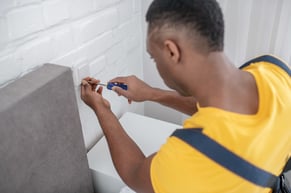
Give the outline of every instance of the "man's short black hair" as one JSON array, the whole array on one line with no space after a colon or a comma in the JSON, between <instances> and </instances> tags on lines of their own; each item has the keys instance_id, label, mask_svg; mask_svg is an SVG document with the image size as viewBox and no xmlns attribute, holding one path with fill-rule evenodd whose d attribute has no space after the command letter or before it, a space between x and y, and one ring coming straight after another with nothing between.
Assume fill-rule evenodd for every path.
<instances>
[{"instance_id":1,"label":"man's short black hair","mask_svg":"<svg viewBox=\"0 0 291 193\"><path fill-rule=\"evenodd\" d=\"M146 20L149 24L149 29L153 29L157 27L173 27L177 29L184 27L192 34L198 34L204 38L208 44L207 46L209 51L222 51L224 46L224 21L222 12L220 7L216 0L154 0L150 6L146 15Z\"/></svg>"}]
</instances>

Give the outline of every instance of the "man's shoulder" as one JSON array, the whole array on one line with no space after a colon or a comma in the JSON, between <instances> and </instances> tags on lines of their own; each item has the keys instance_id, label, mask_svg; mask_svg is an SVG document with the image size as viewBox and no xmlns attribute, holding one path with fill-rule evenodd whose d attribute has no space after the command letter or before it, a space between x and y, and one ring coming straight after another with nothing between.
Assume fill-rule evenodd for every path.
<instances>
[{"instance_id":1,"label":"man's shoulder","mask_svg":"<svg viewBox=\"0 0 291 193\"><path fill-rule=\"evenodd\" d=\"M291 76L291 70L289 65L285 62L279 58L275 56L271 55L263 55L261 56L260 56L250 60L241 66L240 69L244 69L254 64L258 63L262 63L262 62L277 66L278 67L284 71L290 76Z\"/></svg>"}]
</instances>

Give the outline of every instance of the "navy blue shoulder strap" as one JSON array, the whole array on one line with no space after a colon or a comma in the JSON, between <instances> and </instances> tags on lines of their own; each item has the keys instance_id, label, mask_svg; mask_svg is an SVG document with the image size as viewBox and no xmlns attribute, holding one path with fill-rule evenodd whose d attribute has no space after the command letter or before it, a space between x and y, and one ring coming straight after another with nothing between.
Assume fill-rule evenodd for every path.
<instances>
[{"instance_id":1,"label":"navy blue shoulder strap","mask_svg":"<svg viewBox=\"0 0 291 193\"><path fill-rule=\"evenodd\" d=\"M240 69L242 69L248 66L253 63L260 62L268 62L273 64L276 65L281 68L289 74L290 77L291 75L291 71L287 64L286 64L282 61L277 58L270 55L265 55L258 57L249 61L240 67Z\"/></svg>"},{"instance_id":2,"label":"navy blue shoulder strap","mask_svg":"<svg viewBox=\"0 0 291 193\"><path fill-rule=\"evenodd\" d=\"M179 138L187 143L202 153L209 158L228 170L249 181L259 186L273 188L275 185L278 177L270 173L255 166L246 160L235 154L204 134L203 135L202 129L178 129L171 135Z\"/></svg>"}]
</instances>

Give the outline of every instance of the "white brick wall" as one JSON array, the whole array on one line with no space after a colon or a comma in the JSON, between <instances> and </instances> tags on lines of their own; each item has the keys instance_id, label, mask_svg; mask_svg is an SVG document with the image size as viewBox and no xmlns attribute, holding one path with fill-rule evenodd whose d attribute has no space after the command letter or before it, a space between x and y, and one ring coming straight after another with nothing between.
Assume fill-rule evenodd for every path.
<instances>
[{"instance_id":1,"label":"white brick wall","mask_svg":"<svg viewBox=\"0 0 291 193\"><path fill-rule=\"evenodd\" d=\"M44 23L47 25L45 26L50 26L55 25L69 18L69 11L68 7L69 3L68 0L53 0L49 1L45 1L43 4L43 9Z\"/></svg>"},{"instance_id":2,"label":"white brick wall","mask_svg":"<svg viewBox=\"0 0 291 193\"><path fill-rule=\"evenodd\" d=\"M19 8L16 8L9 12L6 16L9 35L9 40L14 40L18 38L20 38L26 35L39 31L44 28L44 25L42 13L42 6L40 5L32 5L23 7Z\"/></svg>"},{"instance_id":3,"label":"white brick wall","mask_svg":"<svg viewBox=\"0 0 291 193\"><path fill-rule=\"evenodd\" d=\"M9 86L9 83L40 66L44 63L53 63L66 66L71 67L74 78L81 119L86 146L89 148L101 137L102 133L94 114L80 99L79 94L80 90L79 85L82 78L86 76L93 76L101 80L105 83L116 76L134 74L142 78L143 73L142 56L143 49L141 23L143 19L141 15L141 0L0 0L0 87ZM129 106L126 100L118 96L114 93L105 89L104 94L111 102L112 109L117 116L121 116L127 110L143 113L143 106L135 104Z\"/></svg>"},{"instance_id":4,"label":"white brick wall","mask_svg":"<svg viewBox=\"0 0 291 193\"><path fill-rule=\"evenodd\" d=\"M23 5L29 4L32 3L39 2L42 0L16 0L15 3L20 6Z\"/></svg>"},{"instance_id":5,"label":"white brick wall","mask_svg":"<svg viewBox=\"0 0 291 193\"><path fill-rule=\"evenodd\" d=\"M78 18L83 17L93 12L94 12L94 1L97 1L95 0L70 0L69 3L69 7L70 13L72 18Z\"/></svg>"},{"instance_id":6,"label":"white brick wall","mask_svg":"<svg viewBox=\"0 0 291 193\"><path fill-rule=\"evenodd\" d=\"M0 18L0 49L1 49L3 45L4 47L5 42L9 41L8 40L8 35L7 31L6 22L3 18Z\"/></svg>"},{"instance_id":7,"label":"white brick wall","mask_svg":"<svg viewBox=\"0 0 291 193\"><path fill-rule=\"evenodd\" d=\"M99 35L110 30L111 29L115 29L118 25L118 15L117 10L113 8L114 9L108 9L104 11L102 11L92 16L81 21L76 23L74 27L75 28L77 43L82 44L83 44L95 38Z\"/></svg>"},{"instance_id":8,"label":"white brick wall","mask_svg":"<svg viewBox=\"0 0 291 193\"><path fill-rule=\"evenodd\" d=\"M18 77L22 72L22 68L20 64L21 63L18 63L14 62L13 55L11 54L7 55L6 55L2 57L1 56L0 63L0 68L1 66L0 75L0 82L4 82L8 81L11 77ZM9 68L2 68L2 66L9 66Z\"/></svg>"}]
</instances>

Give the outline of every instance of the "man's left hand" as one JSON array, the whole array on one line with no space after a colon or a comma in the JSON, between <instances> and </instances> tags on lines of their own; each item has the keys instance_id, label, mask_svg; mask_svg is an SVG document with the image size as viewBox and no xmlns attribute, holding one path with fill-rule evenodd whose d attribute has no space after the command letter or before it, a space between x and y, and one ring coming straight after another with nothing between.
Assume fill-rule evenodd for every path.
<instances>
[{"instance_id":1,"label":"man's left hand","mask_svg":"<svg viewBox=\"0 0 291 193\"><path fill-rule=\"evenodd\" d=\"M104 99L102 95L103 87L99 87L96 92L96 87L99 82L98 80L88 77L84 79L83 78L81 85L81 99L90 107L96 112L97 111L105 108L106 109L110 109L110 103L105 99Z\"/></svg>"}]
</instances>

